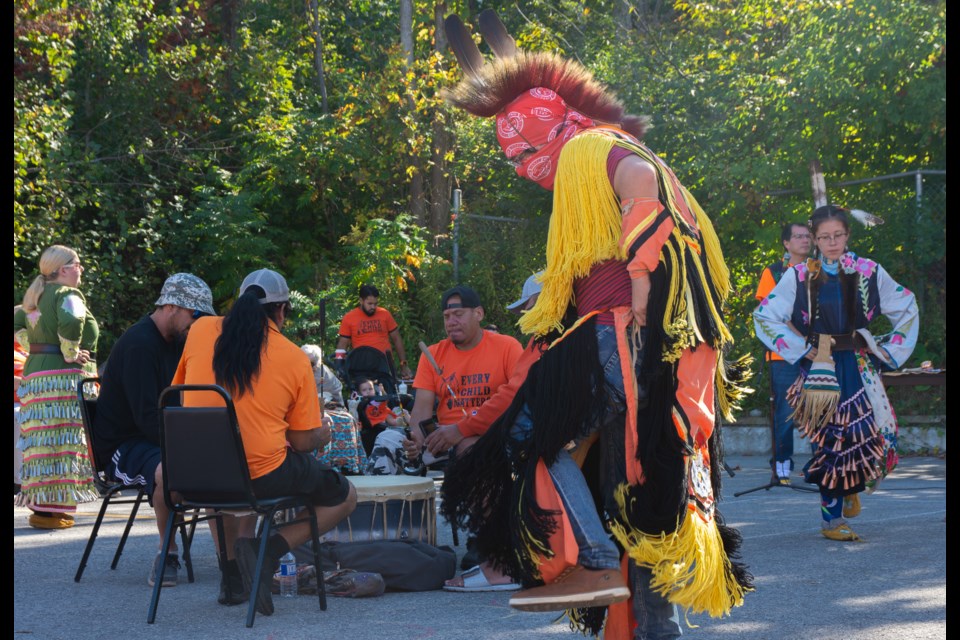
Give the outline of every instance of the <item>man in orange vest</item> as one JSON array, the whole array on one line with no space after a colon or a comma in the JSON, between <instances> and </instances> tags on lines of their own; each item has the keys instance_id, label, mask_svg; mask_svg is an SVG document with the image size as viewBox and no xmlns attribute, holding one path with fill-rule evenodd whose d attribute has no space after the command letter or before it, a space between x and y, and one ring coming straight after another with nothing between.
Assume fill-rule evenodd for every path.
<instances>
[{"instance_id":1,"label":"man in orange vest","mask_svg":"<svg viewBox=\"0 0 960 640\"><path fill-rule=\"evenodd\" d=\"M771 397L773 409L774 444L770 462L774 475L780 484L789 485L793 464L793 430L792 409L789 405L786 398L787 391L799 375L801 365L788 363L775 353L766 350L766 360L769 365L771 384ZM812 236L810 230L804 223L790 223L784 225L781 232L781 241L785 251L782 260L766 267L762 273L755 297L760 303L766 298L789 268L807 259L810 253Z\"/></svg>"}]
</instances>

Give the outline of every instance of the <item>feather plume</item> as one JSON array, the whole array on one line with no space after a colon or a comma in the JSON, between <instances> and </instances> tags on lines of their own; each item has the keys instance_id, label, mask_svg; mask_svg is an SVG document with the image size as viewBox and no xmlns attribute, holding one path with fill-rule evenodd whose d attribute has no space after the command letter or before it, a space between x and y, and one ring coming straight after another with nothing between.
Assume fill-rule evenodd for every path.
<instances>
[{"instance_id":1,"label":"feather plume","mask_svg":"<svg viewBox=\"0 0 960 640\"><path fill-rule=\"evenodd\" d=\"M867 228L870 228L876 225L880 225L884 224L884 220L880 217L863 210L857 209L850 209L850 215Z\"/></svg>"}]
</instances>

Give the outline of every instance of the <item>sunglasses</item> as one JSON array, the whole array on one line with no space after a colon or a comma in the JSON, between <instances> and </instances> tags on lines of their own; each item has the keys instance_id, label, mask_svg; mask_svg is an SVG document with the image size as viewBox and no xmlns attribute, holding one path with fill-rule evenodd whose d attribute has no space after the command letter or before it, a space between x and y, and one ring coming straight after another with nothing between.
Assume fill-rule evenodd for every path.
<instances>
[{"instance_id":1,"label":"sunglasses","mask_svg":"<svg viewBox=\"0 0 960 640\"><path fill-rule=\"evenodd\" d=\"M194 310L191 316L193 320L196 320L202 317L210 316L211 314L198 310Z\"/></svg>"}]
</instances>

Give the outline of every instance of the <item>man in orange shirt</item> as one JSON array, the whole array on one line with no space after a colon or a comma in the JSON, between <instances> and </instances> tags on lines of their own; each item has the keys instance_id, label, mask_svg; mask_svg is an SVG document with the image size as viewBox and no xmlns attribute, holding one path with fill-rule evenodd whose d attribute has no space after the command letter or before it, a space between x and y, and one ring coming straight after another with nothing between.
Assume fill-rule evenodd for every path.
<instances>
[{"instance_id":1,"label":"man in orange shirt","mask_svg":"<svg viewBox=\"0 0 960 640\"><path fill-rule=\"evenodd\" d=\"M771 396L773 411L774 444L770 462L772 470L780 484L789 485L793 464L793 430L792 409L787 402L786 395L789 388L797 378L800 372L799 362L793 366L774 353L766 350L766 359L769 365L771 384ZM808 227L801 223L788 223L783 226L781 233L781 241L785 251L782 261L772 264L763 270L755 297L761 303L774 288L781 277L793 266L806 260L810 252L812 236Z\"/></svg>"},{"instance_id":2,"label":"man in orange shirt","mask_svg":"<svg viewBox=\"0 0 960 640\"><path fill-rule=\"evenodd\" d=\"M289 290L282 275L264 268L248 275L241 285L239 297L226 317L200 318L192 327L172 384L217 384L227 389L233 400L254 491L257 496L306 495L312 499L320 534L327 532L352 512L356 505L356 491L346 477L315 459L310 452L324 448L331 440L330 418L322 418L314 377L308 356L280 332L290 311ZM256 604L257 612L272 615L271 579L282 556L310 539L311 533L306 510L297 515L297 523L283 527L267 541L266 557ZM224 520L224 536L234 554L245 591L250 592L260 543L251 535L249 518L239 525L230 518ZM210 392L185 392L184 406L209 406L223 402Z\"/></svg>"},{"instance_id":3,"label":"man in orange shirt","mask_svg":"<svg viewBox=\"0 0 960 640\"><path fill-rule=\"evenodd\" d=\"M500 387L508 382L524 349L515 338L502 334L485 331L482 327L484 312L478 293L466 286L459 285L443 293L441 304L447 338L429 347L429 351L440 370L439 374L426 355L421 355L413 385L416 395L410 419L412 440L402 441L408 457L416 457L423 449L425 434L416 426L435 417L439 431L454 438L449 441L462 451L478 439L479 433L472 433L466 438L456 438L460 433L456 423L476 416L485 402L495 395ZM519 588L509 577L495 572L490 566L472 567L481 558L470 555L464 558L468 570L451 589L461 591L489 591L512 590ZM447 450L435 442L431 451L438 453ZM434 455L428 450L423 453L426 462Z\"/></svg>"},{"instance_id":4,"label":"man in orange shirt","mask_svg":"<svg viewBox=\"0 0 960 640\"><path fill-rule=\"evenodd\" d=\"M391 341L400 361L400 377L407 379L413 376L409 368L402 339L396 322L388 310L378 306L379 292L374 285L364 285L359 288L360 305L346 314L341 321L340 334L335 353L335 359L343 361L348 347L355 349L363 346L370 346L386 354L388 358L392 358L391 349Z\"/></svg>"},{"instance_id":5,"label":"man in orange shirt","mask_svg":"<svg viewBox=\"0 0 960 640\"><path fill-rule=\"evenodd\" d=\"M481 324L485 311L474 289L460 285L445 292L441 302L447 338L429 347L429 351L442 371L438 374L425 355L421 355L413 385L416 390L416 396L411 415L411 424L415 426L435 415L441 430L448 432L459 422L477 414L480 408L500 387L508 381L523 350L519 342L511 336L484 331ZM411 433L418 453L424 441L423 433L415 428ZM472 435L471 441L458 446L468 446L480 434Z\"/></svg>"},{"instance_id":6,"label":"man in orange shirt","mask_svg":"<svg viewBox=\"0 0 960 640\"><path fill-rule=\"evenodd\" d=\"M453 447L457 447L457 454L461 453L487 431L493 421L501 415L512 402L530 367L540 356L541 348L532 338L520 357L507 383L500 387L496 394L483 404L480 410L458 420L456 424L441 426L426 438L425 443L428 451L437 456ZM520 299L508 305L507 309L519 315L533 307L542 289L542 284L539 280L542 271L528 277L523 287Z\"/></svg>"}]
</instances>

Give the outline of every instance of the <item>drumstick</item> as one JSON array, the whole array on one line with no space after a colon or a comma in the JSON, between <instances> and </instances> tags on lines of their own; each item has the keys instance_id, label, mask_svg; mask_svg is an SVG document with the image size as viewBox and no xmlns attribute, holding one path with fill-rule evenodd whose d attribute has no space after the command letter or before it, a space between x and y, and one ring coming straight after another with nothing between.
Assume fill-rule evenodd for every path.
<instances>
[{"instance_id":1,"label":"drumstick","mask_svg":"<svg viewBox=\"0 0 960 640\"><path fill-rule=\"evenodd\" d=\"M429 362L438 376L443 380L443 371L439 366L426 344L422 340L418 344L421 351ZM456 394L447 382L444 379L444 383L447 391L453 400L457 398ZM461 410L464 416L468 415L465 409L461 406Z\"/></svg>"}]
</instances>

